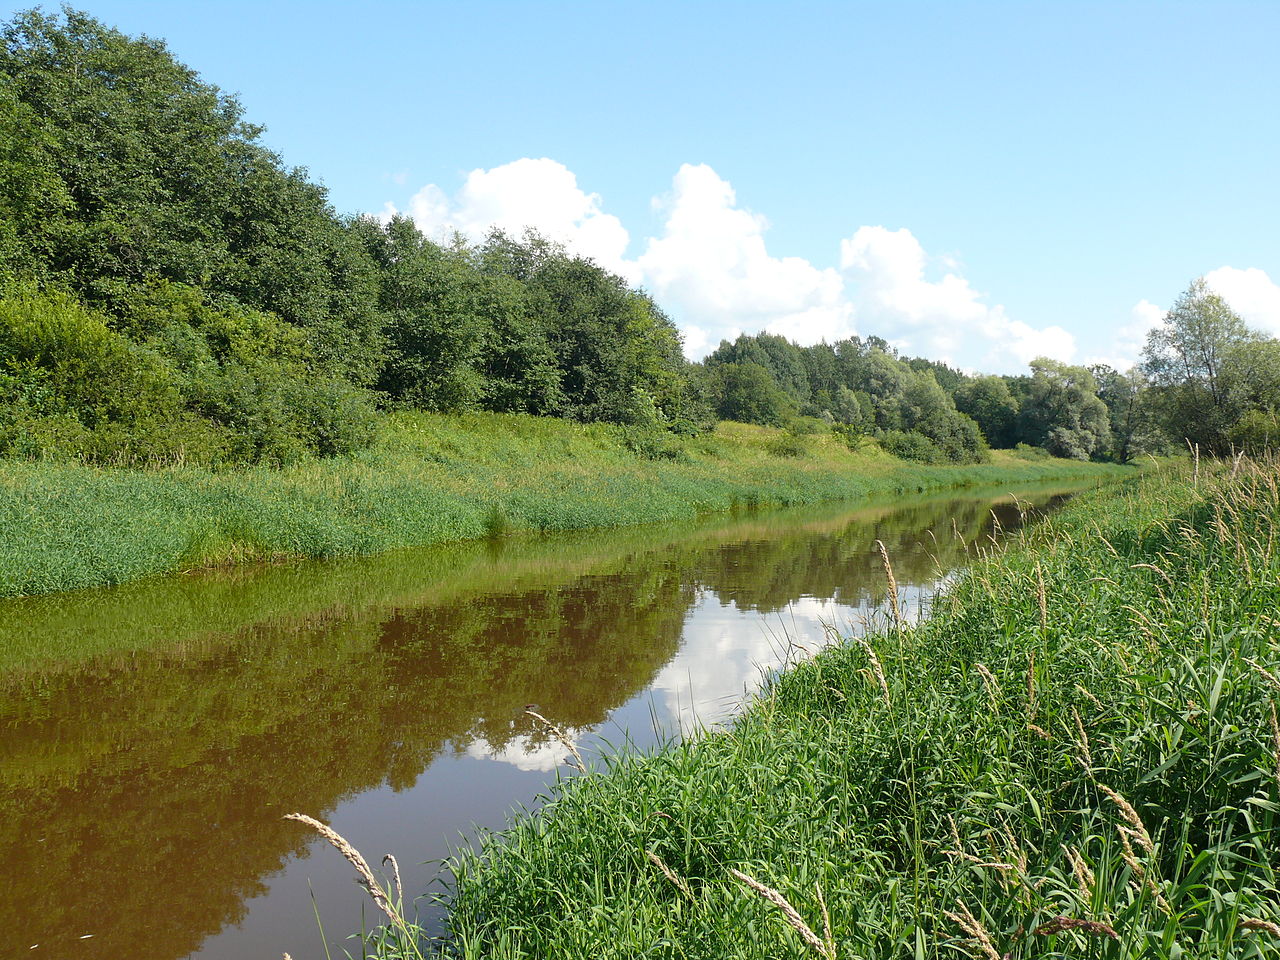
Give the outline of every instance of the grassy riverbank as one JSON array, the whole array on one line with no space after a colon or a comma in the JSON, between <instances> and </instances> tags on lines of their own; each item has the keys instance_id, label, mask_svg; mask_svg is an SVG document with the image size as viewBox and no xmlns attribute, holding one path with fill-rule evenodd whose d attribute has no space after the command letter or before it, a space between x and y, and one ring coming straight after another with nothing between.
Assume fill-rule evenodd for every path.
<instances>
[{"instance_id":1,"label":"grassy riverbank","mask_svg":"<svg viewBox=\"0 0 1280 960\"><path fill-rule=\"evenodd\" d=\"M1274 706L1280 695L1280 563L1273 534L1280 510L1275 468L1231 478L1151 473L1086 495L1028 533L1013 551L982 559L918 629L885 629L822 654L781 676L728 731L707 733L651 756L607 760L604 771L564 782L544 809L458 861L451 950L461 957L574 958L985 957L1211 958L1276 956L1280 946L1277 894L1280 737ZM776 891L813 933L808 940L752 881Z\"/></svg>"},{"instance_id":2,"label":"grassy riverbank","mask_svg":"<svg viewBox=\"0 0 1280 960\"><path fill-rule=\"evenodd\" d=\"M636 437L617 427L513 415L481 414L458 416L407 414L387 418L377 445L351 458L309 462L278 470L262 468L218 472L183 466L144 471L0 460L0 596L30 595L123 582L196 568L262 560L372 554L395 548L482 538L509 532L564 530L676 521L742 506L802 504L977 485L1108 475L1122 468L1066 461L1029 461L998 453L989 465L939 468L897 461L873 447L852 453L833 435L793 436L782 431L723 422L714 434L694 439Z\"/></svg>"}]
</instances>

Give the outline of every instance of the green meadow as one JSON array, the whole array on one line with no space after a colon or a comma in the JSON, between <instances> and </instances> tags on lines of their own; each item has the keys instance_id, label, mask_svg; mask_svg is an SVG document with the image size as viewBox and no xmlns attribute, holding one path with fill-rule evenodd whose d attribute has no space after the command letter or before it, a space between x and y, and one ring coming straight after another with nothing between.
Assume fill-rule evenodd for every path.
<instances>
[{"instance_id":1,"label":"green meadow","mask_svg":"<svg viewBox=\"0 0 1280 960\"><path fill-rule=\"evenodd\" d=\"M833 433L800 435L773 428L723 422L711 433L688 439L605 424L586 424L524 415L404 413L386 417L375 445L348 458L311 459L288 466L217 470L184 464L148 470L47 462L0 461L0 596L23 596L127 582L158 575L247 562L366 555L404 547L508 535L686 520L699 515L770 505L794 505L969 486L1122 475L1133 468L1050 459L1024 459L997 451L988 465L938 466L901 462L867 441L855 453Z\"/></svg>"}]
</instances>

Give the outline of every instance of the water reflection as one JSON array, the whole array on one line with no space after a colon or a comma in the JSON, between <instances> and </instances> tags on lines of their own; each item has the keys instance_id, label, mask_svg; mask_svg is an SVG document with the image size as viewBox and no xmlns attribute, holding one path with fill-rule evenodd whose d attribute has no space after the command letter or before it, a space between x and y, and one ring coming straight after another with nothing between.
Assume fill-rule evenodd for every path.
<instances>
[{"instance_id":1,"label":"water reflection","mask_svg":"<svg viewBox=\"0 0 1280 960\"><path fill-rule=\"evenodd\" d=\"M716 520L681 530L654 528L407 552L368 560L266 568L0 604L0 849L10 882L0 896L0 955L102 958L146 954L154 958L321 956L311 893L330 932L359 929L361 903L341 861L327 851L307 861L310 834L279 816L295 809L328 818L371 856L394 849L404 866L442 856L473 823L500 827L513 804L531 801L553 776L566 751L522 712L530 702L590 752L604 740L637 743L726 717L760 678L799 646L815 647L829 625L844 626L877 609L885 595L875 538L886 542L912 608L990 532L992 509L1007 528L1019 518L1009 499L975 494L875 506L798 510ZM409 867L405 884L421 890L434 871ZM1018 494L1048 504L1059 492L1042 489Z\"/></svg>"}]
</instances>

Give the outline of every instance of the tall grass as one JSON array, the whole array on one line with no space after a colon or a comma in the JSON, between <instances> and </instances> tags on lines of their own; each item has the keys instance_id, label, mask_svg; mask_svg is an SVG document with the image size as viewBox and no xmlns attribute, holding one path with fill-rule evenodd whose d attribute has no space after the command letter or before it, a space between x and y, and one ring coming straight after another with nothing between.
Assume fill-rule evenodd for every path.
<instances>
[{"instance_id":1,"label":"tall grass","mask_svg":"<svg viewBox=\"0 0 1280 960\"><path fill-rule=\"evenodd\" d=\"M1190 478L1168 468L1090 493L1023 535L1014 549L979 561L918 626L884 625L881 631L824 652L776 678L730 729L703 733L650 755L606 757L598 770L558 783L546 805L452 862L450 938L436 944L385 931L378 948L385 958L431 948L464 958L885 958L980 957L1208 958L1280 956L1280 843L1276 833L1280 794L1280 564L1274 539L1280 504L1275 464Z\"/></svg>"},{"instance_id":2,"label":"tall grass","mask_svg":"<svg viewBox=\"0 0 1280 960\"><path fill-rule=\"evenodd\" d=\"M135 580L153 575L248 561L371 554L398 547L476 539L526 531L567 530L680 520L746 505L809 503L991 483L1106 474L1108 467L1062 461L1030 464L1008 458L986 466L927 467L902 463L874 450L853 454L832 435L800 438L807 456L780 456L770 450L778 431L725 423L714 435L677 442L680 457L655 460L638 451L623 428L525 416L482 414L459 416L411 414L387 418L377 446L349 459L308 462L277 470L258 468L217 472L185 465L150 471L0 460L0 597L38 594Z\"/></svg>"}]
</instances>

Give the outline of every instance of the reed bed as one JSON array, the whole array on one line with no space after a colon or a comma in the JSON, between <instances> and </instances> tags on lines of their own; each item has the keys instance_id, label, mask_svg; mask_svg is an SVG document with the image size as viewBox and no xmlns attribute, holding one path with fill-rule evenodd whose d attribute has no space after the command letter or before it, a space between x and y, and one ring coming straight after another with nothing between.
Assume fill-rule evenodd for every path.
<instances>
[{"instance_id":1,"label":"reed bed","mask_svg":"<svg viewBox=\"0 0 1280 960\"><path fill-rule=\"evenodd\" d=\"M270 560L367 555L402 547L488 538L526 531L557 531L676 521L742 507L815 503L995 483L1018 483L1114 474L1123 468L1063 461L1028 462L1000 454L992 464L963 467L932 467L900 462L872 447L854 454L833 435L796 438L805 455L778 457L769 446L780 431L725 423L712 435L684 440L673 437L653 460L624 428L528 416L399 414L385 418L379 443L353 458L306 462L282 469L253 468L217 472L181 464L146 470L0 460L0 597L32 595L125 582L198 568Z\"/></svg>"},{"instance_id":2,"label":"reed bed","mask_svg":"<svg viewBox=\"0 0 1280 960\"><path fill-rule=\"evenodd\" d=\"M1168 467L1088 494L1022 534L1009 551L987 551L916 626L891 619L878 633L829 649L776 677L730 728L702 733L650 754L607 756L556 785L543 807L457 854L443 898L451 910L448 931L437 941L409 928L385 928L369 945L384 958L434 952L457 958L958 958L1259 958L1280 956L1280 836L1280 731L1274 715L1280 692L1280 572L1274 535L1280 508L1276 463L1216 467L1203 462L1184 471Z\"/></svg>"}]
</instances>

